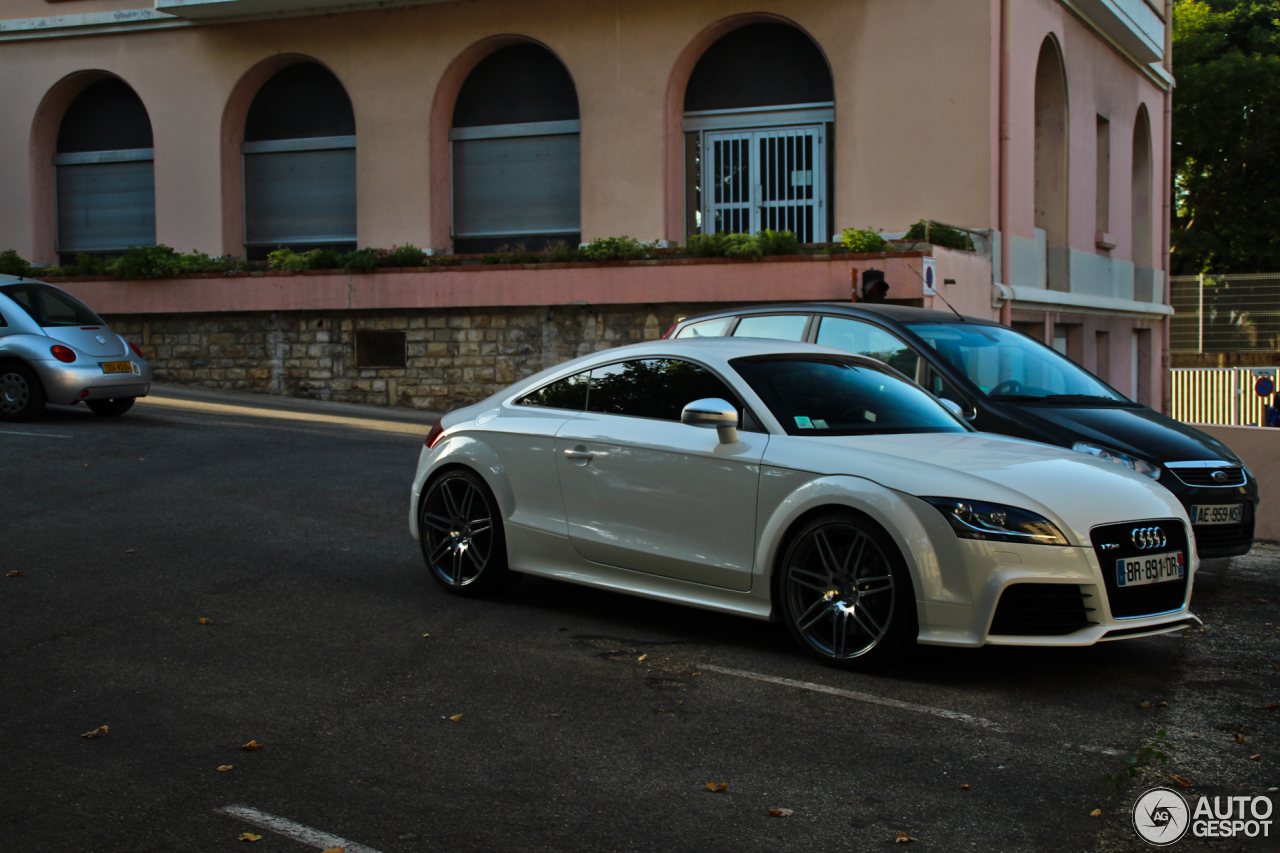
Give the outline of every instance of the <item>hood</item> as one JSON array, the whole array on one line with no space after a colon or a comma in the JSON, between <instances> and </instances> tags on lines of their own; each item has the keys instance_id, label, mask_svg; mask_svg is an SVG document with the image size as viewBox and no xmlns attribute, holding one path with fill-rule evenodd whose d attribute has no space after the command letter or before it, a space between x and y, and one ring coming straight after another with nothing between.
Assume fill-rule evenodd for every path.
<instances>
[{"instance_id":1,"label":"hood","mask_svg":"<svg viewBox=\"0 0 1280 853\"><path fill-rule=\"evenodd\" d=\"M1017 409L1023 420L1033 424L1046 423L1077 440L1090 442L1160 464L1175 461L1205 460L1239 462L1238 458L1224 444L1208 435L1146 407L1138 408L1106 406L1088 407L1006 404Z\"/></svg>"},{"instance_id":2,"label":"hood","mask_svg":"<svg viewBox=\"0 0 1280 853\"><path fill-rule=\"evenodd\" d=\"M107 327L103 326L59 326L43 327L42 331L50 338L71 347L84 354L96 358L127 356L129 352L127 344Z\"/></svg>"},{"instance_id":3,"label":"hood","mask_svg":"<svg viewBox=\"0 0 1280 853\"><path fill-rule=\"evenodd\" d=\"M1155 518L1178 518L1187 522L1184 508L1170 492L1151 479L1110 463L1073 451L988 433L936 433L922 434L797 438L770 442L764 463L827 475L851 475L875 481L881 485L917 497L948 497L995 502L1036 512L1054 521L1074 544L1090 545L1089 530L1096 525Z\"/></svg>"}]
</instances>

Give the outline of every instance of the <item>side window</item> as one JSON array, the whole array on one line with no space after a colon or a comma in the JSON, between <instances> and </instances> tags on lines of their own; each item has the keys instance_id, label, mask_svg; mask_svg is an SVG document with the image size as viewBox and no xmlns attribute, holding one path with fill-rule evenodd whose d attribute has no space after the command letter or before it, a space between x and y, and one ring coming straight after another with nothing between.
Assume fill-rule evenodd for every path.
<instances>
[{"instance_id":1,"label":"side window","mask_svg":"<svg viewBox=\"0 0 1280 853\"><path fill-rule=\"evenodd\" d=\"M959 392L954 385L930 367L926 367L924 371L926 381L922 384L936 397L953 401L965 412L967 416L972 416L974 409L972 402Z\"/></svg>"},{"instance_id":2,"label":"side window","mask_svg":"<svg viewBox=\"0 0 1280 853\"><path fill-rule=\"evenodd\" d=\"M734 337L747 337L799 341L803 340L804 334L808 319L808 315L768 315L766 316L750 316L742 318L733 334Z\"/></svg>"},{"instance_id":3,"label":"side window","mask_svg":"<svg viewBox=\"0 0 1280 853\"><path fill-rule=\"evenodd\" d=\"M728 317L703 321L686 326L675 336L679 338L718 337L724 336L732 318Z\"/></svg>"},{"instance_id":4,"label":"side window","mask_svg":"<svg viewBox=\"0 0 1280 853\"><path fill-rule=\"evenodd\" d=\"M684 406L696 400L706 398L722 398L737 406L737 396L717 377L705 368L685 361L673 359L639 359L596 368L591 373L589 410L595 412L674 421L679 421Z\"/></svg>"},{"instance_id":5,"label":"side window","mask_svg":"<svg viewBox=\"0 0 1280 853\"><path fill-rule=\"evenodd\" d=\"M582 372L544 386L523 396L516 401L516 405L533 406L582 411L586 408L587 391L589 383L589 372Z\"/></svg>"},{"instance_id":6,"label":"side window","mask_svg":"<svg viewBox=\"0 0 1280 853\"><path fill-rule=\"evenodd\" d=\"M893 335L871 324L846 318L826 316L822 318L816 343L876 359L888 364L915 381L924 384L922 369L925 365L918 353Z\"/></svg>"}]
</instances>

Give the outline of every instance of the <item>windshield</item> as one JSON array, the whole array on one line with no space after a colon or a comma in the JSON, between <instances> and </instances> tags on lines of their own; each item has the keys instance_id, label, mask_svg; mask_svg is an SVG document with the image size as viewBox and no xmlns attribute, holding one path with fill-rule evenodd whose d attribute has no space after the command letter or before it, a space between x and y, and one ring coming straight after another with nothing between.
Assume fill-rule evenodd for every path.
<instances>
[{"instance_id":1,"label":"windshield","mask_svg":"<svg viewBox=\"0 0 1280 853\"><path fill-rule=\"evenodd\" d=\"M105 324L96 314L73 297L55 288L39 283L24 282L0 286L0 292L9 297L28 313L37 324L44 328L74 326L101 326Z\"/></svg>"},{"instance_id":2,"label":"windshield","mask_svg":"<svg viewBox=\"0 0 1280 853\"><path fill-rule=\"evenodd\" d=\"M966 433L969 429L918 386L876 369L840 360L809 358L791 355L778 357L757 357L732 360L732 366L761 398L790 435L813 435L817 436L910 433Z\"/></svg>"},{"instance_id":3,"label":"windshield","mask_svg":"<svg viewBox=\"0 0 1280 853\"><path fill-rule=\"evenodd\" d=\"M1007 327L946 323L942 324L907 324L909 328L993 399L1036 400L1070 402L1082 399L1129 403L1127 399L1063 355Z\"/></svg>"}]
</instances>

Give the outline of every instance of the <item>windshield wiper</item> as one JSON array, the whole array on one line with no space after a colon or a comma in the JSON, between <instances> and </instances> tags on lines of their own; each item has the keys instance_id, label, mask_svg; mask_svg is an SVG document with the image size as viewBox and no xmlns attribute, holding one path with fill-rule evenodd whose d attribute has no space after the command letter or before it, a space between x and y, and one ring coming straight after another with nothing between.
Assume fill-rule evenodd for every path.
<instances>
[{"instance_id":1,"label":"windshield wiper","mask_svg":"<svg viewBox=\"0 0 1280 853\"><path fill-rule=\"evenodd\" d=\"M1124 405L1132 405L1131 401L1124 400L1102 395L1074 394L1064 394L1060 395L1048 395L1043 399L1054 402L1074 402L1078 401L1087 402L1100 402L1109 404Z\"/></svg>"},{"instance_id":2,"label":"windshield wiper","mask_svg":"<svg viewBox=\"0 0 1280 853\"><path fill-rule=\"evenodd\" d=\"M1036 401L1045 399L1044 397L1032 395L1012 394L999 394L997 395L989 395L989 399L1004 401Z\"/></svg>"}]
</instances>

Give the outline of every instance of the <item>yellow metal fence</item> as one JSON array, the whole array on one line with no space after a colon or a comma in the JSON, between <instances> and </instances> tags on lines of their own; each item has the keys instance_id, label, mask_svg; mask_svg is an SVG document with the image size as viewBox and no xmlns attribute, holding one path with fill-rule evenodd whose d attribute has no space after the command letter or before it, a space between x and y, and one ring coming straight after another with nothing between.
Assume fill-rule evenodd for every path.
<instances>
[{"instance_id":1,"label":"yellow metal fence","mask_svg":"<svg viewBox=\"0 0 1280 853\"><path fill-rule=\"evenodd\" d=\"M1188 423L1240 426L1259 426L1263 424L1265 406L1271 404L1273 398L1264 398L1257 395L1255 385L1260 378L1269 377L1274 385L1280 385L1277 368L1179 368L1171 370L1172 416L1176 419Z\"/></svg>"}]
</instances>

